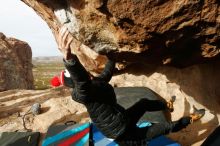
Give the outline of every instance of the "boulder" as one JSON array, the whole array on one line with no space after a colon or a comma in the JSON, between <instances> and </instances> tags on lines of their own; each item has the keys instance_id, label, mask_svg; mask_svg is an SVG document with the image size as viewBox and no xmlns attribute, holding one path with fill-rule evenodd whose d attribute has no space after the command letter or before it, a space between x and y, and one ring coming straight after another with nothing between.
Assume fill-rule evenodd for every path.
<instances>
[{"instance_id":1,"label":"boulder","mask_svg":"<svg viewBox=\"0 0 220 146\"><path fill-rule=\"evenodd\" d=\"M0 33L0 63L1 61L0 68L0 91L3 91L11 89L32 89L34 88L33 84L32 63L32 52L30 46L25 42L12 38L8 38L2 33Z\"/></svg>"},{"instance_id":2,"label":"boulder","mask_svg":"<svg viewBox=\"0 0 220 146\"><path fill-rule=\"evenodd\" d=\"M59 0L21 0L34 9L47 23L53 31L55 35L62 25L66 26L75 38L72 44L72 48L84 64L89 71L93 70L98 71L98 68L107 60L98 54L105 54L114 53L117 57L117 61L124 64L129 63L137 63L161 65L161 64L170 65L177 67L184 67L199 63L208 62L215 60L219 60L219 29L220 18L218 14L220 13L219 0L204 0L198 1L176 0L169 1L159 0L144 0L140 1L134 0L79 0L75 1ZM81 47L81 52L76 51ZM100 57L103 62L100 64Z\"/></svg>"}]
</instances>

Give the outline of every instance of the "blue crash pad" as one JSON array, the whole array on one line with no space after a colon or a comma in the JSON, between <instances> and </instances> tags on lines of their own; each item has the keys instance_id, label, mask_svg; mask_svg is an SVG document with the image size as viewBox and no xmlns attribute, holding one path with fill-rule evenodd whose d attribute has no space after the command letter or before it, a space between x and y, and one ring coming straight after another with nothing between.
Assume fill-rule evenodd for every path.
<instances>
[{"instance_id":1,"label":"blue crash pad","mask_svg":"<svg viewBox=\"0 0 220 146\"><path fill-rule=\"evenodd\" d=\"M170 139L165 136L161 136L159 137L158 137L154 139L149 142L148 146L182 146L180 144Z\"/></svg>"},{"instance_id":2,"label":"blue crash pad","mask_svg":"<svg viewBox=\"0 0 220 146\"><path fill-rule=\"evenodd\" d=\"M118 144L112 139L110 139L106 137L98 130L94 124L92 124L93 139L95 146L118 146ZM159 136L161 137L158 137L152 140L148 143L148 146L181 146L181 145L174 141L164 136ZM143 123L137 125L141 128L142 127L148 126L151 126L151 123L147 122L143 122Z\"/></svg>"}]
</instances>

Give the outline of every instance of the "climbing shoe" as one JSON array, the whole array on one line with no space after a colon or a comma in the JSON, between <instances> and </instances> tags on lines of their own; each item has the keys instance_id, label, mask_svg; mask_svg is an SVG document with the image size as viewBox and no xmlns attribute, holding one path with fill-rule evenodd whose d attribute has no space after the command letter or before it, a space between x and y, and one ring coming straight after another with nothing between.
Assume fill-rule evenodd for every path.
<instances>
[{"instance_id":1,"label":"climbing shoe","mask_svg":"<svg viewBox=\"0 0 220 146\"><path fill-rule=\"evenodd\" d=\"M202 118L205 114L205 109L198 109L194 106L193 105L194 111L191 115L190 113L191 120L190 121L192 124L193 122L198 120Z\"/></svg>"},{"instance_id":2,"label":"climbing shoe","mask_svg":"<svg viewBox=\"0 0 220 146\"><path fill-rule=\"evenodd\" d=\"M167 107L170 112L173 112L174 110L173 103L175 102L176 98L176 96L172 96L171 98L167 103Z\"/></svg>"}]
</instances>

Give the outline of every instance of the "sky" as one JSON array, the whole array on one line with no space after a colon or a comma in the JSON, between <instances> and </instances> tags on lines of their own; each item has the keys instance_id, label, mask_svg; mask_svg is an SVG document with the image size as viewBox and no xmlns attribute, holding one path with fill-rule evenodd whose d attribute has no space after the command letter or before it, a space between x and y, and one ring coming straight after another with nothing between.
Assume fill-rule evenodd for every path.
<instances>
[{"instance_id":1,"label":"sky","mask_svg":"<svg viewBox=\"0 0 220 146\"><path fill-rule=\"evenodd\" d=\"M57 48L57 45L51 31L45 22L30 8L22 2L19 0L3 0L5 1L1 2L0 9L0 32L2 32L8 37L13 37L26 42L31 46L32 50L32 55L33 57L44 56L59 56L61 55Z\"/></svg>"}]
</instances>

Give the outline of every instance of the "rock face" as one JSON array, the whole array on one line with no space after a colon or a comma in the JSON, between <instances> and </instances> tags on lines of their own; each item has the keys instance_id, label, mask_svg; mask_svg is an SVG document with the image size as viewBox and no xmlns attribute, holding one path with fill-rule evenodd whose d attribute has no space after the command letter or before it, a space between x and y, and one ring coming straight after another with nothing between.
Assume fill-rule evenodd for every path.
<instances>
[{"instance_id":1,"label":"rock face","mask_svg":"<svg viewBox=\"0 0 220 146\"><path fill-rule=\"evenodd\" d=\"M13 38L6 38L6 36L2 33L0 33L0 91L3 91L11 89L32 89L34 88L33 84L32 63L32 54L30 46L26 43Z\"/></svg>"},{"instance_id":2,"label":"rock face","mask_svg":"<svg viewBox=\"0 0 220 146\"><path fill-rule=\"evenodd\" d=\"M0 106L0 132L7 131L13 131L16 129L21 131L25 129L24 128L22 122L22 115L30 109L33 104L37 103L41 104L40 114L36 116L31 115L30 117L27 116L25 120L26 122L26 128L32 129L34 131L39 131L45 133L50 125L64 122L68 121L73 120L77 122L84 121L88 121L88 115L84 106L73 101L70 95L71 92L66 88L61 87L59 88L50 89L44 90L13 90L5 91L0 93L0 100L2 104ZM13 117L17 117L14 120Z\"/></svg>"},{"instance_id":3,"label":"rock face","mask_svg":"<svg viewBox=\"0 0 220 146\"><path fill-rule=\"evenodd\" d=\"M115 52L118 56L118 62L140 62L146 64L148 63L174 65L172 66L183 67L198 63L210 61L219 59L220 39L219 41L220 25L220 2L217 0L199 0L195 1L183 0L174 0L170 1L158 0L144 0L140 1L134 0L80 0L76 1L56 0L21 0L35 10L49 25L53 32L57 32L61 25L65 25L71 32L75 39L72 45L72 49L77 48L83 48L83 55L76 52L80 58L84 58L83 62L89 70L99 67L100 62L99 59L93 60L99 57L87 52L89 49L101 54L106 54L110 52Z\"/></svg>"},{"instance_id":4,"label":"rock face","mask_svg":"<svg viewBox=\"0 0 220 146\"><path fill-rule=\"evenodd\" d=\"M202 142L220 123L220 89L219 91L220 85L219 83L220 79L220 62L200 65L196 65L182 69L179 69L171 67L159 66L161 67L156 67L153 65L139 66L138 70L136 66L130 67L125 71L128 73L116 75L112 78L111 83L113 85L121 87L136 87L138 86L143 87L147 87L151 89L157 93L162 97L168 101L174 94L176 96L176 100L174 104L174 112L171 113L172 120L174 121L193 112L193 106L200 108L205 108L206 112L204 117L199 121L195 122L179 132L170 134L168 136L177 141L184 146L200 146Z\"/></svg>"}]
</instances>

